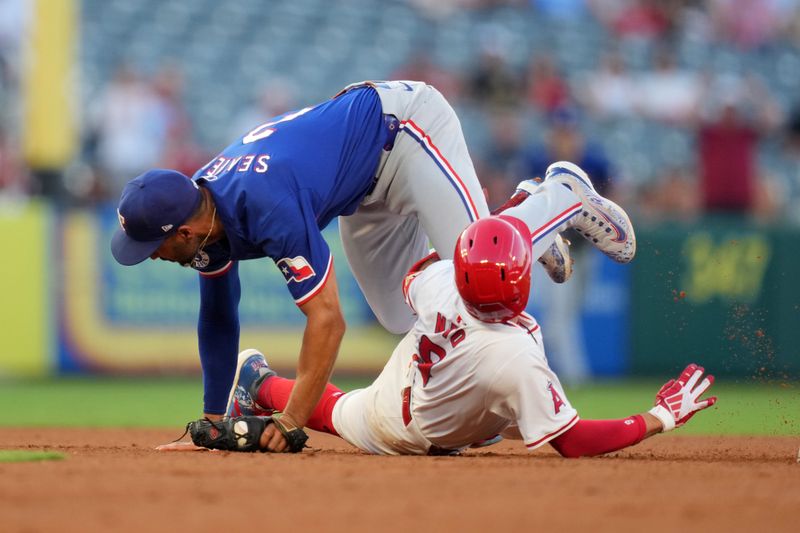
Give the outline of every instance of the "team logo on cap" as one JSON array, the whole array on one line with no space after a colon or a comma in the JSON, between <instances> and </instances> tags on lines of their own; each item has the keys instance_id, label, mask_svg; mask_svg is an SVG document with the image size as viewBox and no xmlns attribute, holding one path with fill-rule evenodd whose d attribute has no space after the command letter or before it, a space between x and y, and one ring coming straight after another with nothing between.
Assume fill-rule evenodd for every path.
<instances>
[{"instance_id":1,"label":"team logo on cap","mask_svg":"<svg viewBox=\"0 0 800 533\"><path fill-rule=\"evenodd\" d=\"M127 231L125 227L126 221L124 217L120 212L118 208L117 211L118 219L121 229L126 232Z\"/></svg>"},{"instance_id":2,"label":"team logo on cap","mask_svg":"<svg viewBox=\"0 0 800 533\"><path fill-rule=\"evenodd\" d=\"M285 258L281 259L276 263L286 279L287 283L291 281L297 282L301 282L315 276L315 272L307 260L302 256L297 256L293 258Z\"/></svg>"}]
</instances>

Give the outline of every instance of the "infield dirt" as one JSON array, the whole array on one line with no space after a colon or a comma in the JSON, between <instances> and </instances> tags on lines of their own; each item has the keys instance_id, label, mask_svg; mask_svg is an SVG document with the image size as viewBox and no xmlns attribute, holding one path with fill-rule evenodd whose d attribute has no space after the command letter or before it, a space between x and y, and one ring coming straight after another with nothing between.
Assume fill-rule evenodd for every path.
<instances>
[{"instance_id":1,"label":"infield dirt","mask_svg":"<svg viewBox=\"0 0 800 533\"><path fill-rule=\"evenodd\" d=\"M0 449L56 450L67 453L66 461L0 464L0 528L3 532L208 531L304 532L385 531L431 532L590 531L760 531L800 531L800 465L796 461L800 437L701 437L674 435L658 436L631 449L601 458L564 460L547 446L530 454L519 442L506 442L459 457L380 457L364 455L337 438L312 432L311 448L298 455L247 454L220 452L155 452L153 447L178 437L176 432L162 429L30 429L1 428Z\"/></svg>"}]
</instances>

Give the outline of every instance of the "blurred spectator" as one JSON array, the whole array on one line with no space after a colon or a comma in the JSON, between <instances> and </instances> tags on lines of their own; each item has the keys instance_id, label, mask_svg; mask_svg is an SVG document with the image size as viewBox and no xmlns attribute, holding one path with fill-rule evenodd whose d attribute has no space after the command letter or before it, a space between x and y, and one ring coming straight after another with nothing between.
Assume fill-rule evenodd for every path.
<instances>
[{"instance_id":1,"label":"blurred spectator","mask_svg":"<svg viewBox=\"0 0 800 533\"><path fill-rule=\"evenodd\" d=\"M795 224L800 224L800 104L795 104L788 121L787 126L785 140L785 152L787 159L787 171L788 191L791 196L790 202L788 206L787 213Z\"/></svg>"},{"instance_id":2,"label":"blurred spectator","mask_svg":"<svg viewBox=\"0 0 800 533\"><path fill-rule=\"evenodd\" d=\"M31 8L31 3L24 0L0 0L0 193L16 195L26 193L26 175L22 168L20 140L19 136L22 110L20 91L21 65L23 58L23 47L26 41Z\"/></svg>"},{"instance_id":3,"label":"blurred spectator","mask_svg":"<svg viewBox=\"0 0 800 533\"><path fill-rule=\"evenodd\" d=\"M758 145L763 136L775 131L781 121L781 112L767 88L753 76L744 79L734 78L721 78L709 85L707 95L704 99L701 122L698 126L698 153L701 195L704 209L709 212L751 213L766 216L773 215L779 207L768 182L763 180L757 158Z\"/></svg>"},{"instance_id":4,"label":"blurred spectator","mask_svg":"<svg viewBox=\"0 0 800 533\"><path fill-rule=\"evenodd\" d=\"M797 5L796 0L710 0L709 9L712 22L719 38L734 44L743 49L757 48L768 44L778 38L782 32L791 22L792 11L796 11Z\"/></svg>"},{"instance_id":5,"label":"blurred spectator","mask_svg":"<svg viewBox=\"0 0 800 533\"><path fill-rule=\"evenodd\" d=\"M199 168L204 165L212 155L199 147L195 142L192 124L183 102L183 90L184 78L181 68L175 62L166 61L159 69L153 78L151 85L158 109L158 114L164 122L165 135L163 148L160 157L160 166L173 169L190 176Z\"/></svg>"},{"instance_id":6,"label":"blurred spectator","mask_svg":"<svg viewBox=\"0 0 800 533\"><path fill-rule=\"evenodd\" d=\"M169 125L168 111L149 84L126 64L118 69L94 111L93 127L96 138L96 155L101 175L100 186L108 198L118 198L125 183L137 175L161 162Z\"/></svg>"},{"instance_id":7,"label":"blurred spectator","mask_svg":"<svg viewBox=\"0 0 800 533\"><path fill-rule=\"evenodd\" d=\"M577 19L581 19L588 14L587 4L587 0L529 0L534 9L546 17L551 19L568 20L573 21Z\"/></svg>"},{"instance_id":8,"label":"blurred spectator","mask_svg":"<svg viewBox=\"0 0 800 533\"><path fill-rule=\"evenodd\" d=\"M543 177L547 166L554 161L563 160L571 161L579 165L589 174L595 187L599 193L605 196L609 196L609 182L611 175L610 163L602 146L586 140L581 132L579 112L575 107L565 106L551 112L548 117L549 129L545 135L545 144L529 148L527 155L527 167L528 175Z\"/></svg>"},{"instance_id":9,"label":"blurred spectator","mask_svg":"<svg viewBox=\"0 0 800 533\"><path fill-rule=\"evenodd\" d=\"M652 221L665 220L679 220L685 222L696 218L700 210L700 195L698 189L696 176L688 169L676 166L667 166L654 180L642 186L639 192L639 201L636 206L637 215L644 219Z\"/></svg>"},{"instance_id":10,"label":"blurred spectator","mask_svg":"<svg viewBox=\"0 0 800 533\"><path fill-rule=\"evenodd\" d=\"M464 9L492 9L507 6L517 6L524 5L527 0L407 0L409 4L413 7L423 16L428 19L436 21L443 21L458 11Z\"/></svg>"},{"instance_id":11,"label":"blurred spectator","mask_svg":"<svg viewBox=\"0 0 800 533\"><path fill-rule=\"evenodd\" d=\"M587 75L581 85L582 90L579 94L581 100L593 114L601 118L619 118L631 116L636 113L634 97L636 93L635 82L630 75L620 54L616 52L610 52L604 56L599 69Z\"/></svg>"},{"instance_id":12,"label":"blurred spectator","mask_svg":"<svg viewBox=\"0 0 800 533\"><path fill-rule=\"evenodd\" d=\"M793 157L800 158L800 104L795 104L789 116L786 127L786 134L787 148Z\"/></svg>"},{"instance_id":13,"label":"blurred spectator","mask_svg":"<svg viewBox=\"0 0 800 533\"><path fill-rule=\"evenodd\" d=\"M602 258L578 235L571 236L569 231L564 235L572 241L571 254L575 262L572 279L567 283L559 285L548 282L538 284L533 290L546 312L542 318L543 329L548 356L564 381L571 385L578 385L590 378L590 370L582 333L582 312L586 291L592 272L596 271L594 263ZM543 176L548 165L555 161L566 160L576 163L588 173L596 189L606 197L613 196L611 189L611 165L602 147L586 140L581 132L578 111L571 107L563 107L552 112L549 117L550 127L545 136L545 144L532 147L528 153L528 176Z\"/></svg>"},{"instance_id":14,"label":"blurred spectator","mask_svg":"<svg viewBox=\"0 0 800 533\"><path fill-rule=\"evenodd\" d=\"M406 63L397 69L390 75L388 79L424 81L438 89L451 103L456 104L461 100L463 91L462 82L458 75L446 69L439 66L431 59L429 50L417 50Z\"/></svg>"},{"instance_id":15,"label":"blurred spectator","mask_svg":"<svg viewBox=\"0 0 800 533\"><path fill-rule=\"evenodd\" d=\"M513 108L519 103L521 90L519 78L506 61L507 53L507 44L501 33L489 29L481 38L481 52L476 65L469 77L469 94L479 106Z\"/></svg>"},{"instance_id":16,"label":"blurred spectator","mask_svg":"<svg viewBox=\"0 0 800 533\"><path fill-rule=\"evenodd\" d=\"M503 110L490 114L490 124L491 138L489 146L482 159L485 168L480 175L482 184L487 188L490 207L493 209L507 200L513 194L516 184L528 177L524 152L521 118L519 110Z\"/></svg>"},{"instance_id":17,"label":"blurred spectator","mask_svg":"<svg viewBox=\"0 0 800 533\"><path fill-rule=\"evenodd\" d=\"M525 99L528 104L540 112L548 113L566 105L570 99L569 87L562 76L551 56L547 55L536 55L530 61L526 72L525 89Z\"/></svg>"},{"instance_id":18,"label":"blurred spectator","mask_svg":"<svg viewBox=\"0 0 800 533\"><path fill-rule=\"evenodd\" d=\"M22 195L26 192L24 180L25 175L19 155L22 152L20 148L5 128L0 123L0 197L9 196L18 196Z\"/></svg>"},{"instance_id":19,"label":"blurred spectator","mask_svg":"<svg viewBox=\"0 0 800 533\"><path fill-rule=\"evenodd\" d=\"M642 74L637 84L637 108L644 117L668 123L685 123L697 109L702 90L701 80L696 72L678 68L673 54L665 48L660 48L654 55L652 69Z\"/></svg>"},{"instance_id":20,"label":"blurred spectator","mask_svg":"<svg viewBox=\"0 0 800 533\"><path fill-rule=\"evenodd\" d=\"M666 0L587 0L598 20L602 21L614 34L623 39L627 38L649 40L657 40L663 38L673 27L673 17L676 13L677 2Z\"/></svg>"}]
</instances>

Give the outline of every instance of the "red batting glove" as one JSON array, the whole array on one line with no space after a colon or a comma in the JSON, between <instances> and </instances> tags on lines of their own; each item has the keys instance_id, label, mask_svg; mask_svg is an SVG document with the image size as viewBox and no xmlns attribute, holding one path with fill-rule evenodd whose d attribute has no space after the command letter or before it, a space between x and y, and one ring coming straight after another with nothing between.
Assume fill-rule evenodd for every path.
<instances>
[{"instance_id":1,"label":"red batting glove","mask_svg":"<svg viewBox=\"0 0 800 533\"><path fill-rule=\"evenodd\" d=\"M717 402L717 397L710 397L704 400L698 400L701 395L705 393L714 381L714 376L708 375L699 383L705 369L695 364L691 364L686 367L677 380L671 379L657 392L655 406L649 412L662 422L664 432L669 431L684 424L697 412L713 405Z\"/></svg>"}]
</instances>

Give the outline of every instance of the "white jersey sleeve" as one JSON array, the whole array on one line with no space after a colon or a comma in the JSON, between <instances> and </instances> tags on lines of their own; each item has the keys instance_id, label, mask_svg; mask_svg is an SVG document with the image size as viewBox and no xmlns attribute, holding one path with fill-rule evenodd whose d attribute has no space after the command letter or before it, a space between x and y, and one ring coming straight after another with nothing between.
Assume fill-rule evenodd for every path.
<instances>
[{"instance_id":1,"label":"white jersey sleeve","mask_svg":"<svg viewBox=\"0 0 800 533\"><path fill-rule=\"evenodd\" d=\"M403 293L407 304L416 314L419 307L425 308L430 300L436 300L431 295L432 293L438 295L439 291L426 290L423 288L426 284L435 283L430 280L437 277L439 273L452 269L452 262L448 261L439 261L430 265L422 271L413 269L407 275L403 283Z\"/></svg>"},{"instance_id":2,"label":"white jersey sleeve","mask_svg":"<svg viewBox=\"0 0 800 533\"><path fill-rule=\"evenodd\" d=\"M499 416L509 419L516 425L527 448L533 450L565 432L577 423L579 419L577 412L570 404L555 373L551 370L542 356L525 351L510 357L507 363L498 370L490 387L491 393L487 401L487 409Z\"/></svg>"}]
</instances>

